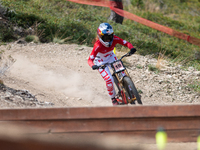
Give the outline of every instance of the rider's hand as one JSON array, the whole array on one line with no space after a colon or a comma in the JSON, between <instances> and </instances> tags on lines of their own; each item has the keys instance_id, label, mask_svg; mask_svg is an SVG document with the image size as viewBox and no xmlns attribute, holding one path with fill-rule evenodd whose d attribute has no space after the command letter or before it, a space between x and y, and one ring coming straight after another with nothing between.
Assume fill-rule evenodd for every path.
<instances>
[{"instance_id":1,"label":"rider's hand","mask_svg":"<svg viewBox=\"0 0 200 150\"><path fill-rule=\"evenodd\" d=\"M92 68L94 70L98 69L100 68L96 65L93 65Z\"/></svg>"},{"instance_id":2,"label":"rider's hand","mask_svg":"<svg viewBox=\"0 0 200 150\"><path fill-rule=\"evenodd\" d=\"M132 48L129 53L129 55L130 55L134 54L137 50L134 48Z\"/></svg>"}]
</instances>

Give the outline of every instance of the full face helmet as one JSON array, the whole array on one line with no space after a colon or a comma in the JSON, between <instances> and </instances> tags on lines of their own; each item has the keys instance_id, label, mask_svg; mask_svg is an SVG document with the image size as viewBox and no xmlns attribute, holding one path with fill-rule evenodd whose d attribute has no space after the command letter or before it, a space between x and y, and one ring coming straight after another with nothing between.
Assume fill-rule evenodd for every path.
<instances>
[{"instance_id":1,"label":"full face helmet","mask_svg":"<svg viewBox=\"0 0 200 150\"><path fill-rule=\"evenodd\" d=\"M98 28L97 30L97 34L100 41L105 47L110 47L112 45L114 34L113 36L114 32L112 26L108 23L101 23Z\"/></svg>"}]
</instances>

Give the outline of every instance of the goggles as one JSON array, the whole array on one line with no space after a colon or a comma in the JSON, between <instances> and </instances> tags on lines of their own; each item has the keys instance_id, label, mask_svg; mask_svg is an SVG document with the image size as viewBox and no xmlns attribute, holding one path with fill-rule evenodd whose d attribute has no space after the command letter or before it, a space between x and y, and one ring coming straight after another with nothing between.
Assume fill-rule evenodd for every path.
<instances>
[{"instance_id":1,"label":"goggles","mask_svg":"<svg viewBox=\"0 0 200 150\"><path fill-rule=\"evenodd\" d=\"M105 42L114 40L113 39L113 34L107 35L109 34L106 34L102 36L102 40Z\"/></svg>"}]
</instances>

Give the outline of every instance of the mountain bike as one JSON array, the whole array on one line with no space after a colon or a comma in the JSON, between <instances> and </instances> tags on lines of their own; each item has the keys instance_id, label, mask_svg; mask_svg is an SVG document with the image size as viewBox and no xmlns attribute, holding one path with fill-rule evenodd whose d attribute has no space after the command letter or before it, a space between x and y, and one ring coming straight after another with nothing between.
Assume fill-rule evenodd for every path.
<instances>
[{"instance_id":1,"label":"mountain bike","mask_svg":"<svg viewBox=\"0 0 200 150\"><path fill-rule=\"evenodd\" d=\"M137 90L127 70L122 61L123 58L126 57L131 56L130 53L128 53L124 55L119 59L111 63L106 63L103 65L99 66L99 68L106 69L104 68L110 65L113 71L112 76L114 80L115 85L114 85L116 93L116 97L120 105L129 104L142 104L142 102Z\"/></svg>"}]
</instances>

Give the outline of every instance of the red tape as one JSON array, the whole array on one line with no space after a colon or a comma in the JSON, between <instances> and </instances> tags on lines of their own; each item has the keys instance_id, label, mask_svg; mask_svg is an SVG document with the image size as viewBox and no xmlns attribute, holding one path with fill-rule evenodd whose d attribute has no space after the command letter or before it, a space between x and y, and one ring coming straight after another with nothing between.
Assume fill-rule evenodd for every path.
<instances>
[{"instance_id":1,"label":"red tape","mask_svg":"<svg viewBox=\"0 0 200 150\"><path fill-rule=\"evenodd\" d=\"M200 39L193 37L191 37L188 35L181 33L170 28L153 22L146 19L140 17L131 13L115 7L111 6L112 2L111 4L109 0L66 0L69 1L81 4L91 5L104 7L108 7L115 12L121 16L122 16L128 19L135 21L144 25L152 28L157 30L168 34L187 41L195 45L196 45L200 46Z\"/></svg>"},{"instance_id":2,"label":"red tape","mask_svg":"<svg viewBox=\"0 0 200 150\"><path fill-rule=\"evenodd\" d=\"M187 40L189 43L190 36L189 37L188 35Z\"/></svg>"}]
</instances>

